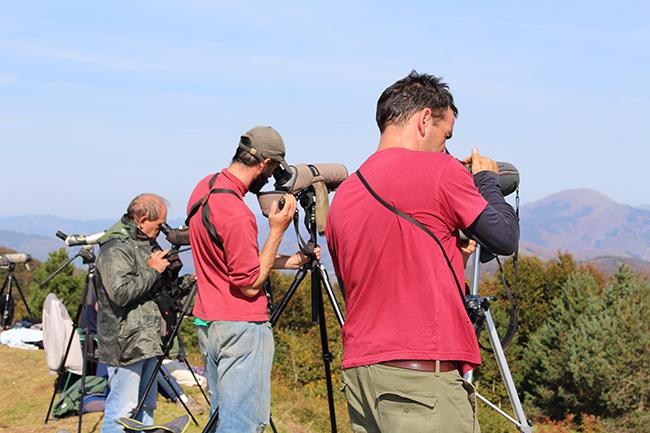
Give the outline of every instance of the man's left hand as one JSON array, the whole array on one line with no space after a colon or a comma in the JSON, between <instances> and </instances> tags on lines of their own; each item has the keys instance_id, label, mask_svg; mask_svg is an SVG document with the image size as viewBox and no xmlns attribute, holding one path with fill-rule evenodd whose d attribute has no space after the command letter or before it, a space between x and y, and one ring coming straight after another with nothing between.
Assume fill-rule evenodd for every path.
<instances>
[{"instance_id":1,"label":"man's left hand","mask_svg":"<svg viewBox=\"0 0 650 433\"><path fill-rule=\"evenodd\" d=\"M298 252L288 258L287 263L287 267L291 268L296 269L310 261L310 256L306 255L301 251ZM321 257L321 249L319 245L314 248L314 257L319 261Z\"/></svg>"},{"instance_id":2,"label":"man's left hand","mask_svg":"<svg viewBox=\"0 0 650 433\"><path fill-rule=\"evenodd\" d=\"M475 241L470 239L461 245L461 251L462 253L464 266L466 266L468 260L472 253L473 254L476 250L476 243Z\"/></svg>"}]
</instances>

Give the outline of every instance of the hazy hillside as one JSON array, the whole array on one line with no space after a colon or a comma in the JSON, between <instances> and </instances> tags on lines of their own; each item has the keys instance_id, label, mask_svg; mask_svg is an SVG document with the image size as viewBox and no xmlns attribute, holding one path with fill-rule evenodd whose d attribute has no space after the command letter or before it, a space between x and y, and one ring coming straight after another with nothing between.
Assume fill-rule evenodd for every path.
<instances>
[{"instance_id":1,"label":"hazy hillside","mask_svg":"<svg viewBox=\"0 0 650 433\"><path fill-rule=\"evenodd\" d=\"M46 258L49 252L59 248L64 245L61 241L54 237L48 237L35 234L31 234L19 233L0 229L0 246L10 248L16 251L29 253L33 257L37 259L42 260Z\"/></svg>"},{"instance_id":2,"label":"hazy hillside","mask_svg":"<svg viewBox=\"0 0 650 433\"><path fill-rule=\"evenodd\" d=\"M637 269L650 269L650 210L639 207L634 207L617 203L601 193L586 189L575 189L560 192L533 203L526 204L521 207L521 253L534 255L547 259L556 256L558 250L571 252L580 261L594 259L605 268L612 268L622 259ZM64 244L53 235L58 229L70 234L79 233L92 233L103 230L114 223L112 219L82 220L68 219L46 215L28 215L0 218L0 245L27 252L39 259L44 259L49 251L59 248ZM293 227L289 227L279 251L285 254L294 253L299 247ZM258 215L259 241L261 246L268 236L268 220ZM332 273L331 262L324 238L318 237L323 249L323 262ZM188 253L184 258L187 272L193 270L192 261ZM176 227L183 223L181 217L169 220L170 225ZM300 217L300 228L302 235L307 234Z\"/></svg>"},{"instance_id":3,"label":"hazy hillside","mask_svg":"<svg viewBox=\"0 0 650 433\"><path fill-rule=\"evenodd\" d=\"M28 253L40 260L46 259L49 252L65 246L63 242L54 235L59 230L67 234L89 234L101 231L112 225L115 221L110 219L82 220L68 219L47 215L27 215L20 216L0 218L0 245L19 251ZM287 230L279 251L284 254L293 254L299 249L293 225ZM268 220L261 216L257 216L260 248L268 236L269 231ZM322 262L331 270L331 262L324 238L320 237L318 242L323 244L323 255ZM191 273L194 269L190 253L184 253L182 258L185 265L184 270ZM183 224L183 218L173 218L168 221L172 227L177 227ZM168 247L162 236L158 239L163 247ZM306 229L301 226L301 232L305 235ZM76 252L77 247L68 249Z\"/></svg>"},{"instance_id":4,"label":"hazy hillside","mask_svg":"<svg viewBox=\"0 0 650 433\"><path fill-rule=\"evenodd\" d=\"M539 201L522 206L521 211L521 230L522 252L548 257L555 255L556 250L567 250L580 259L587 259L603 256L618 256L650 261L650 211L617 203L601 193L586 189L573 189L551 195Z\"/></svg>"},{"instance_id":5,"label":"hazy hillside","mask_svg":"<svg viewBox=\"0 0 650 433\"><path fill-rule=\"evenodd\" d=\"M67 234L85 233L86 234L94 233L103 230L113 224L113 220L107 219L85 220L67 219L51 215L23 215L17 216L0 218L0 229L8 231L26 234L34 234L58 239L54 236L57 231L61 231Z\"/></svg>"}]
</instances>

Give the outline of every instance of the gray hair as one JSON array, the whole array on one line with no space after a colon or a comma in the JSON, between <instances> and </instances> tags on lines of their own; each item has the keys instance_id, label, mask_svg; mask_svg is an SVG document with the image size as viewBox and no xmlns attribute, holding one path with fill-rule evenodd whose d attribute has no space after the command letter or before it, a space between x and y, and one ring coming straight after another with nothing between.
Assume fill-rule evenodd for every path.
<instances>
[{"instance_id":1,"label":"gray hair","mask_svg":"<svg viewBox=\"0 0 650 433\"><path fill-rule=\"evenodd\" d=\"M127 217L130 219L135 221L144 216L150 221L154 221L159 219L164 210L168 207L169 204L167 200L160 196L152 193L144 193L135 197L128 206L127 211Z\"/></svg>"}]
</instances>

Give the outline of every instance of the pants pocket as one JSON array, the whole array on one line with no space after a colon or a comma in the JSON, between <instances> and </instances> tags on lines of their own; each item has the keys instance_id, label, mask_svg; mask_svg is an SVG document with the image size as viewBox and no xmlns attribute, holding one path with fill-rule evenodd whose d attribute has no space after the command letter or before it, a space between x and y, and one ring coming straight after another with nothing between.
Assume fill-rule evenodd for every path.
<instances>
[{"instance_id":1,"label":"pants pocket","mask_svg":"<svg viewBox=\"0 0 650 433\"><path fill-rule=\"evenodd\" d=\"M251 353L254 348L257 347L260 339L257 330L247 322L212 322L209 331L209 339L217 344L212 344L212 348L218 348L219 357L230 358L238 358L243 357Z\"/></svg>"},{"instance_id":2,"label":"pants pocket","mask_svg":"<svg viewBox=\"0 0 650 433\"><path fill-rule=\"evenodd\" d=\"M478 423L477 414L477 394L476 389L472 384L461 378L463 387L467 394L467 398L469 402L472 409L473 423L473 433L480 433L480 427Z\"/></svg>"},{"instance_id":3,"label":"pants pocket","mask_svg":"<svg viewBox=\"0 0 650 433\"><path fill-rule=\"evenodd\" d=\"M379 419L381 426L381 431L395 433L412 433L414 432L439 433L439 424L436 409L437 398L400 392L384 392L379 395L377 399L377 404Z\"/></svg>"}]
</instances>

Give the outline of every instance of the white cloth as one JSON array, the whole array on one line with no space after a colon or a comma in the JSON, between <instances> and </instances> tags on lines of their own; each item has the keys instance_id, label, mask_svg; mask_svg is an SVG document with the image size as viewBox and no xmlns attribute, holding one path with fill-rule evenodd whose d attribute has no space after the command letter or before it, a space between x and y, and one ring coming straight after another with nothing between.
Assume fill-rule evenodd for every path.
<instances>
[{"instance_id":1,"label":"white cloth","mask_svg":"<svg viewBox=\"0 0 650 433\"><path fill-rule=\"evenodd\" d=\"M73 324L67 310L63 304L54 293L50 293L46 298L43 307L42 321L43 325L43 343L46 354L48 368L55 373L61 365L70 337L73 332ZM75 374L82 375L83 360L82 351L79 335L75 332L65 365L66 369Z\"/></svg>"},{"instance_id":2,"label":"white cloth","mask_svg":"<svg viewBox=\"0 0 650 433\"><path fill-rule=\"evenodd\" d=\"M163 365L169 370L172 376L180 385L185 386L196 386L197 384L192 375L192 372L190 372L185 364L178 361L172 361L167 359L163 361ZM201 387L207 386L207 380L204 376L194 373Z\"/></svg>"},{"instance_id":3,"label":"white cloth","mask_svg":"<svg viewBox=\"0 0 650 433\"><path fill-rule=\"evenodd\" d=\"M39 330L35 330L26 328L16 328L5 331L0 334L0 343L13 348L18 348L34 350L38 350L38 347L28 343L38 342L43 340L43 332Z\"/></svg>"}]
</instances>

